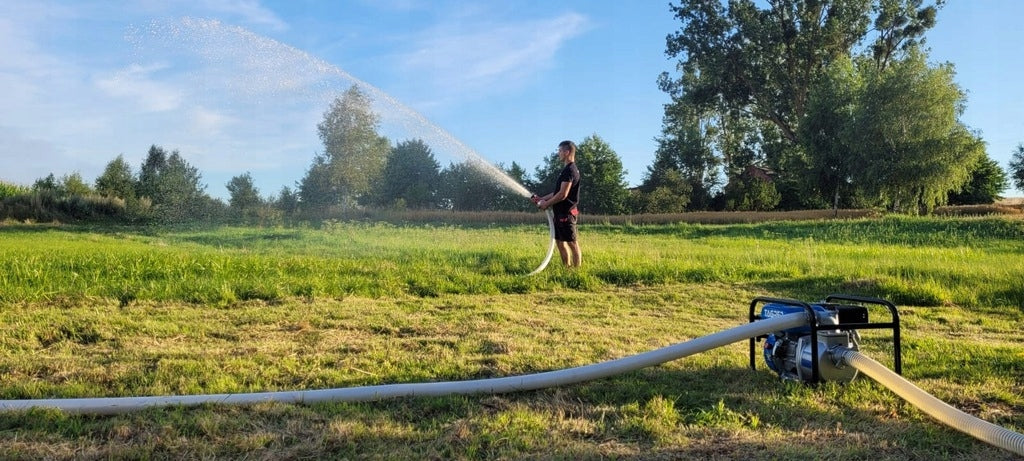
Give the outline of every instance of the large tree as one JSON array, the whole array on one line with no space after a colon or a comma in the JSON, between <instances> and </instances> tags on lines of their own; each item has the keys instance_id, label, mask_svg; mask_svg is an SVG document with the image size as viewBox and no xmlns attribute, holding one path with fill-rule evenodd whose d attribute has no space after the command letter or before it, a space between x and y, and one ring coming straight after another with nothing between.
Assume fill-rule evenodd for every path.
<instances>
[{"instance_id":1,"label":"large tree","mask_svg":"<svg viewBox=\"0 0 1024 461\"><path fill-rule=\"evenodd\" d=\"M866 73L864 85L860 89L845 143L856 166L853 170L854 178L867 192L877 195L890 209L929 213L935 206L945 203L949 193L959 191L971 178L972 173L985 154L983 141L958 120L965 107L966 96L954 81L954 71L951 63L930 68L923 53L912 51L906 58L893 62L886 70L864 65Z\"/></svg>"},{"instance_id":2,"label":"large tree","mask_svg":"<svg viewBox=\"0 0 1024 461\"><path fill-rule=\"evenodd\" d=\"M177 151L173 151L167 159L166 169L162 171L160 176L159 201L154 198L154 203L160 206L160 215L166 219L177 221L193 220L197 217L202 217L208 213L211 200L204 192L206 186L201 183L201 175L198 169L187 162Z\"/></svg>"},{"instance_id":3,"label":"large tree","mask_svg":"<svg viewBox=\"0 0 1024 461\"><path fill-rule=\"evenodd\" d=\"M731 182L750 165L741 161L748 156L752 163L772 169L777 175L776 180L786 192L782 202L796 207L824 201L807 196L816 191L834 201L835 180L821 177L822 169L811 160L801 144L800 125L810 105L811 90L833 62L856 55L858 44L866 43L869 47L859 52L872 54L879 66L886 66L922 39L924 32L934 25L935 13L943 2L939 0L933 5L923 5L922 0L771 0L764 2L749 0L684 0L670 8L682 24L680 31L668 36L666 52L670 58L679 58L676 77L664 72L659 79L659 86L672 97L672 102L666 106L665 133L679 133L673 123L689 123L688 119L671 116L673 112L695 111L714 126L715 148ZM815 174L807 174L809 168L819 168Z\"/></svg>"},{"instance_id":4,"label":"large tree","mask_svg":"<svg viewBox=\"0 0 1024 461\"><path fill-rule=\"evenodd\" d=\"M440 166L429 147L420 139L402 141L393 148L389 156L375 195L375 200L382 205L404 207L415 209L435 208L438 203L438 189L440 185Z\"/></svg>"},{"instance_id":5,"label":"large tree","mask_svg":"<svg viewBox=\"0 0 1024 461\"><path fill-rule=\"evenodd\" d=\"M299 208L299 194L287 186L283 186L278 195L273 201L273 206L287 215L293 215Z\"/></svg>"},{"instance_id":6,"label":"large tree","mask_svg":"<svg viewBox=\"0 0 1024 461\"><path fill-rule=\"evenodd\" d=\"M201 175L198 169L187 162L176 149L168 155L162 147L152 145L140 170L139 180L137 184L139 197L148 197L152 202L157 217L170 221L181 221L192 220L210 213L216 205L204 192L206 186L201 183Z\"/></svg>"},{"instance_id":7,"label":"large tree","mask_svg":"<svg viewBox=\"0 0 1024 461\"><path fill-rule=\"evenodd\" d=\"M463 211L528 211L536 209L530 201L509 189L498 181L488 172L490 168L482 168L470 161L451 164L441 172L438 193L438 206L443 209ZM518 183L524 184L525 171L513 161L512 167L506 168L500 164L496 167Z\"/></svg>"},{"instance_id":8,"label":"large tree","mask_svg":"<svg viewBox=\"0 0 1024 461\"><path fill-rule=\"evenodd\" d=\"M517 193L513 193L507 188L503 186L500 198L496 199L495 206L497 210L510 211L536 211L536 206ZM502 163L496 166L515 182L535 191L540 189L536 187L531 181L528 174L524 168L516 162L512 162L510 166L506 168Z\"/></svg>"},{"instance_id":9,"label":"large tree","mask_svg":"<svg viewBox=\"0 0 1024 461\"><path fill-rule=\"evenodd\" d=\"M492 211L497 209L497 204L503 200L505 190L481 169L465 162L451 164L441 172L440 204L442 208L460 211Z\"/></svg>"},{"instance_id":10,"label":"large tree","mask_svg":"<svg viewBox=\"0 0 1024 461\"><path fill-rule=\"evenodd\" d=\"M62 176L62 187L68 197L76 196L86 196L94 193L93 189L86 183L79 172L73 172L73 173Z\"/></svg>"},{"instance_id":11,"label":"large tree","mask_svg":"<svg viewBox=\"0 0 1024 461\"><path fill-rule=\"evenodd\" d=\"M328 156L317 154L314 158L312 163L305 175L296 185L299 202L299 208L306 212L324 214L330 206L338 204L341 199L337 188L332 181L331 171Z\"/></svg>"},{"instance_id":12,"label":"large tree","mask_svg":"<svg viewBox=\"0 0 1024 461\"><path fill-rule=\"evenodd\" d=\"M716 157L714 146L716 129L709 119L709 115L698 110L694 105L674 105L666 108L662 134L658 139L658 146L653 164L649 166L639 190L639 195L651 195L650 200L640 197L641 209L636 211L664 213L684 211L688 208L700 210L709 208L717 188L721 185L722 166L729 163L727 155L736 149L721 149L726 158Z\"/></svg>"},{"instance_id":13,"label":"large tree","mask_svg":"<svg viewBox=\"0 0 1024 461\"><path fill-rule=\"evenodd\" d=\"M334 100L317 127L319 135L324 145L331 181L338 192L338 197L344 205L366 199L383 171L390 149L390 143L386 138L378 134L379 118L372 110L370 98L354 84L340 97Z\"/></svg>"},{"instance_id":14,"label":"large tree","mask_svg":"<svg viewBox=\"0 0 1024 461\"><path fill-rule=\"evenodd\" d=\"M1010 175L1012 178L1013 182L1017 189L1024 190L1024 144L1018 144L1009 164Z\"/></svg>"},{"instance_id":15,"label":"large tree","mask_svg":"<svg viewBox=\"0 0 1024 461\"><path fill-rule=\"evenodd\" d=\"M237 212L244 214L253 210L261 206L263 202L259 194L258 189L254 186L254 182L251 173L247 172L241 175L234 177L225 185L230 194L229 203L230 207Z\"/></svg>"},{"instance_id":16,"label":"large tree","mask_svg":"<svg viewBox=\"0 0 1024 461\"><path fill-rule=\"evenodd\" d=\"M632 208L634 212L651 214L664 213L680 213L686 211L693 195L692 185L680 170L673 166L660 166L657 160L655 166L649 169L647 179L644 184L639 190L634 192Z\"/></svg>"},{"instance_id":17,"label":"large tree","mask_svg":"<svg viewBox=\"0 0 1024 461\"><path fill-rule=\"evenodd\" d=\"M103 172L95 181L95 189L99 194L110 197L117 197L129 201L133 200L136 195L134 174L130 165L124 160L123 155L118 155L115 159L108 163Z\"/></svg>"},{"instance_id":18,"label":"large tree","mask_svg":"<svg viewBox=\"0 0 1024 461\"><path fill-rule=\"evenodd\" d=\"M809 95L807 113L799 128L800 142L808 154L806 168L808 179L805 186L813 193L829 200L834 209L851 205L853 168L857 167L850 157L851 146L846 143L851 139L843 132L851 127L858 96L858 90L862 87L861 76L856 70L852 61L844 57L835 61L813 88Z\"/></svg>"},{"instance_id":19,"label":"large tree","mask_svg":"<svg viewBox=\"0 0 1024 461\"><path fill-rule=\"evenodd\" d=\"M978 161L977 165L973 168L970 180L965 184L961 190L950 193L948 204L955 205L990 204L1000 199L1002 193L1009 185L1009 180L1006 173L995 160L984 154Z\"/></svg>"},{"instance_id":20,"label":"large tree","mask_svg":"<svg viewBox=\"0 0 1024 461\"><path fill-rule=\"evenodd\" d=\"M874 9L877 14L873 23L876 36L871 48L872 56L878 69L884 69L898 54L903 53L924 43L924 33L935 25L938 9L944 5L945 0L935 0L935 6L923 6L925 0L878 0Z\"/></svg>"},{"instance_id":21,"label":"large tree","mask_svg":"<svg viewBox=\"0 0 1024 461\"><path fill-rule=\"evenodd\" d=\"M684 0L670 8L683 24L681 29L667 38L667 54L672 58L681 58L678 68L687 78L671 79L667 73L661 76L661 87L673 96L674 102L712 107L720 103L728 110L737 110L775 125L788 140L795 141L798 121L804 111L810 86L830 61L850 54L851 50L868 32L871 0L771 0L763 10L752 0L734 0L725 5L719 0Z\"/></svg>"},{"instance_id":22,"label":"large tree","mask_svg":"<svg viewBox=\"0 0 1024 461\"><path fill-rule=\"evenodd\" d=\"M136 183L138 197L147 197L157 203L156 197L159 193L159 178L161 174L167 167L167 154L163 148L152 144L140 168L138 181Z\"/></svg>"},{"instance_id":23,"label":"large tree","mask_svg":"<svg viewBox=\"0 0 1024 461\"><path fill-rule=\"evenodd\" d=\"M621 160L616 152L601 138L596 134L592 134L584 139L578 146L576 159L581 171L581 187L583 187L580 206L581 211L593 214L617 215L625 213L627 201L629 196L628 185L625 179L626 173Z\"/></svg>"}]
</instances>

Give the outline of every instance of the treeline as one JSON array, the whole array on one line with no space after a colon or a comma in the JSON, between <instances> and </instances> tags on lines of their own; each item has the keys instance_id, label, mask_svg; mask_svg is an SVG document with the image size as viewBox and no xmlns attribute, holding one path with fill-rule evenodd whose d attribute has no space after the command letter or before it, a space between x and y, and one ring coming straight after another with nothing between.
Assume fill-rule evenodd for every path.
<instances>
[{"instance_id":1,"label":"treeline","mask_svg":"<svg viewBox=\"0 0 1024 461\"><path fill-rule=\"evenodd\" d=\"M455 163L442 169L430 149L421 139L401 142L389 148L381 170L374 174L362 169L353 171L371 179L354 185L343 177L345 170L326 155L318 155L303 178L292 187L285 186L275 195L264 197L255 186L252 175L248 172L234 177L225 185L229 193L228 202L209 196L198 168L189 164L179 152L153 145L136 171L120 155L108 163L103 173L89 184L76 172L58 178L53 173L27 187L0 182L0 219L42 222L109 222L129 224L176 223L194 221L275 223L288 219L313 220L346 217L370 208L392 210L513 211L536 211L532 203L501 185L492 177L469 162ZM589 207L592 213L622 214L627 208L628 191L625 185L621 163L600 138L592 136L580 144L580 153L593 168L601 165L613 173L608 176L614 187L596 186ZM548 190L562 165L551 155L544 166L531 175L514 162L510 168L499 167L508 176L531 190ZM602 183L595 177L594 184Z\"/></svg>"},{"instance_id":2,"label":"treeline","mask_svg":"<svg viewBox=\"0 0 1024 461\"><path fill-rule=\"evenodd\" d=\"M355 85L332 103L317 128L325 151L315 156L304 176L291 187L285 186L275 195L263 197L249 171L234 177L225 185L230 195L226 203L207 194L200 172L176 150L170 152L154 144L136 172L121 155L109 162L100 176L90 185L77 172L57 178L53 173L28 187L5 184L0 189L0 219L43 221L108 221L128 223L211 221L279 222L286 219L315 220L350 216L365 209L480 211L536 211L532 203L504 186L484 168L470 160L441 167L430 147L420 138L393 143L378 133L379 116L371 111L371 100ZM587 200L582 207L584 212L603 214L624 214L632 208L621 160L601 138L594 134L581 142L576 156L587 179ZM504 174L530 190L548 192L562 167L556 156L541 154L545 161L531 174L514 161L510 167L497 166Z\"/></svg>"},{"instance_id":3,"label":"treeline","mask_svg":"<svg viewBox=\"0 0 1024 461\"><path fill-rule=\"evenodd\" d=\"M202 221L279 223L287 219L312 220L339 218L370 208L391 210L534 211L533 204L508 189L471 162L454 163L442 168L428 145L419 138L392 144L376 132L378 121L363 93L355 86L334 102L318 127L326 151L316 156L305 174L293 187L285 186L274 196L262 196L249 172L234 177L225 185L231 198L226 202L206 194L200 171L175 150L170 152L153 144L136 171L119 154L90 185L76 172L58 178L52 173L27 187L0 182L0 219L44 222L57 221L114 222L132 224ZM752 165L697 207L696 195L677 168L652 165L641 187L629 189L620 157L596 133L578 144L577 160L585 177L585 199L580 207L584 213L607 215L731 210L766 211L777 209L781 197L775 176ZM515 162L499 170L531 191L547 192L563 166L551 152L531 174ZM984 194L949 194L948 204L992 203L1001 187L990 186ZM1019 187L1024 185L1024 146L1018 146L1011 167ZM980 178L1002 177L1005 184L1005 173L984 170Z\"/></svg>"},{"instance_id":4,"label":"treeline","mask_svg":"<svg viewBox=\"0 0 1024 461\"><path fill-rule=\"evenodd\" d=\"M987 153L982 136L959 121L966 107L966 93L956 84L953 64L929 64L923 36L935 25L942 0L927 6L923 0L776 0L763 7L748 1L684 0L669 8L683 25L667 39L667 55L679 59L675 74L663 73L657 82L670 96L655 157L637 188L628 187L619 155L596 134L580 141L576 160L584 179L581 212L604 215L733 210L746 211L858 208L876 208L908 213L929 213L937 206L993 203L1014 179L1017 188L1024 188L1024 146L1017 146L1008 174ZM0 219L157 221L176 222L200 219L278 220L331 218L370 208L399 210L532 211L529 202L507 189L471 161L441 166L424 140L412 139L395 143L378 133L380 120L366 94L355 85L331 103L317 129L323 145L302 178L267 198L261 195L248 171L228 181L229 203L207 196L199 171L178 154L154 145L136 173L119 155L90 186L76 173L58 179L52 174L27 187L0 184ZM531 191L548 192L562 166L552 153L537 153L542 162L531 174L516 162L498 168Z\"/></svg>"},{"instance_id":5,"label":"treeline","mask_svg":"<svg viewBox=\"0 0 1024 461\"><path fill-rule=\"evenodd\" d=\"M168 154L163 148L153 145L137 174L121 155L108 163L103 173L91 184L85 182L79 173L75 172L58 178L53 174L37 180L29 187L0 183L0 219L43 222L58 221L110 222L125 223L176 222L210 219L228 219L233 213L222 201L206 195L199 170L191 165L176 150Z\"/></svg>"}]
</instances>

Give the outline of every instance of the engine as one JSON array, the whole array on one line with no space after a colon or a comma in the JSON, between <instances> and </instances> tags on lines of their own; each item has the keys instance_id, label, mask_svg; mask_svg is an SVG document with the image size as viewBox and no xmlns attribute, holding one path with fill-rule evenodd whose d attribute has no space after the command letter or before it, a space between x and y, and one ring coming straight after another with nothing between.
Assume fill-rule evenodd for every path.
<instances>
[{"instance_id":1,"label":"engine","mask_svg":"<svg viewBox=\"0 0 1024 461\"><path fill-rule=\"evenodd\" d=\"M850 326L868 324L868 310L865 306L822 303L768 302L763 305L759 318L766 319L794 313L805 312L810 316L813 311L814 322L809 321L809 325L771 333L764 337L763 356L769 368L782 378L805 382L817 382L823 380L848 382L855 378L857 370L851 367L842 366L832 359L832 352L840 347L857 351L859 336Z\"/></svg>"}]
</instances>

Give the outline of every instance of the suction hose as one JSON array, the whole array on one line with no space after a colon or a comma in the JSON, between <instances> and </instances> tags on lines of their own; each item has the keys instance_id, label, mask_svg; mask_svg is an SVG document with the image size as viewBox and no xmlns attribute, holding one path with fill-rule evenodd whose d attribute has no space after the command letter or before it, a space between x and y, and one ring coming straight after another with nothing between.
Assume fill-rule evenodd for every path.
<instances>
[{"instance_id":1,"label":"suction hose","mask_svg":"<svg viewBox=\"0 0 1024 461\"><path fill-rule=\"evenodd\" d=\"M1024 456L1024 434L1017 433L982 420L957 409L932 396L879 363L854 350L840 348L834 358L846 363L869 376L909 402L940 421L958 430L997 447L1010 451L1018 455Z\"/></svg>"},{"instance_id":2,"label":"suction hose","mask_svg":"<svg viewBox=\"0 0 1024 461\"><path fill-rule=\"evenodd\" d=\"M533 271L526 275L531 276L537 274L544 270L549 263L553 255L556 242L555 237L555 232L553 214L553 212L549 207L546 211L546 215L549 227L550 239L550 243L547 252L547 254L540 265Z\"/></svg>"},{"instance_id":3,"label":"suction hose","mask_svg":"<svg viewBox=\"0 0 1024 461\"><path fill-rule=\"evenodd\" d=\"M96 398L13 400L0 401L0 411L25 410L36 407L59 409L69 413L108 414L120 414L152 407L173 406L196 406L204 404L254 404L262 402L305 403L371 401L401 397L488 393L493 394L532 390L574 384L629 372L677 359L754 337L807 324L808 320L805 313L794 313L740 326L678 344L632 356L595 364L527 375L465 381L394 384L334 389L230 394Z\"/></svg>"}]
</instances>

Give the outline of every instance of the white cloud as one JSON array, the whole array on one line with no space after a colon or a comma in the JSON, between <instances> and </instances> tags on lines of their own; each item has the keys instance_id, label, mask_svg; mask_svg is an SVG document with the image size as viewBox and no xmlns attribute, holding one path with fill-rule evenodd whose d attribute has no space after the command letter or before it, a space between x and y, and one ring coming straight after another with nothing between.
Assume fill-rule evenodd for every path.
<instances>
[{"instance_id":1,"label":"white cloud","mask_svg":"<svg viewBox=\"0 0 1024 461\"><path fill-rule=\"evenodd\" d=\"M213 136L221 134L225 127L235 122L233 118L214 110L199 106L192 109L189 113L189 119L192 130L197 134L203 136Z\"/></svg>"},{"instance_id":2,"label":"white cloud","mask_svg":"<svg viewBox=\"0 0 1024 461\"><path fill-rule=\"evenodd\" d=\"M559 17L508 24L500 24L478 18L461 17L457 23L444 24L426 31L412 42L420 44L416 49L399 57L402 68L411 75L420 75L429 79L436 87L471 91L516 88L533 75L550 66L557 53L568 40L582 33L589 27L587 17L576 13L566 13Z\"/></svg>"},{"instance_id":3,"label":"white cloud","mask_svg":"<svg viewBox=\"0 0 1024 461\"><path fill-rule=\"evenodd\" d=\"M96 87L111 96L134 100L140 108L147 112L161 112L174 110L180 107L183 96L181 91L166 84L151 79L149 75L168 66L161 64L153 64L145 66L133 64L124 69L106 77L96 78L95 83Z\"/></svg>"},{"instance_id":4,"label":"white cloud","mask_svg":"<svg viewBox=\"0 0 1024 461\"><path fill-rule=\"evenodd\" d=\"M137 0L120 7L128 10L140 13L147 17L174 16L206 16L215 17L232 22L260 28L268 28L276 32L288 31L290 25L272 10L262 5L258 0Z\"/></svg>"},{"instance_id":5,"label":"white cloud","mask_svg":"<svg viewBox=\"0 0 1024 461\"><path fill-rule=\"evenodd\" d=\"M239 17L242 21L248 24L260 26L265 26L275 31L284 31L289 28L288 24L273 12L269 9L261 5L259 1L255 0L207 0L204 4L208 10L218 13L222 13Z\"/></svg>"},{"instance_id":6,"label":"white cloud","mask_svg":"<svg viewBox=\"0 0 1024 461\"><path fill-rule=\"evenodd\" d=\"M0 108L9 111L27 103L44 92L48 81L67 73L62 70L67 66L64 62L41 51L26 28L19 25L17 19L7 18L0 18L0 57L0 87L4 88L4 101L0 103Z\"/></svg>"}]
</instances>

